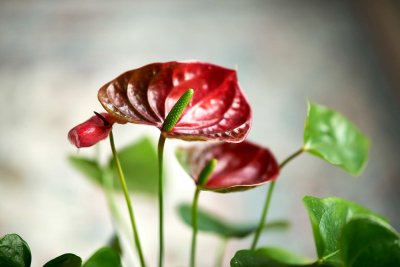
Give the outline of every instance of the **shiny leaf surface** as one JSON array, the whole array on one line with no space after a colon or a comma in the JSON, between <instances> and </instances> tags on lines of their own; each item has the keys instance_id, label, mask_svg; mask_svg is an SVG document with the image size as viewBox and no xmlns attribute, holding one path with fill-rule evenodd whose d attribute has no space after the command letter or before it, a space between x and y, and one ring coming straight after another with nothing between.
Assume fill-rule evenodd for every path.
<instances>
[{"instance_id":1,"label":"shiny leaf surface","mask_svg":"<svg viewBox=\"0 0 400 267\"><path fill-rule=\"evenodd\" d=\"M232 223L227 221L200 208L198 208L198 230L203 232L207 232L214 233L220 236L227 238L243 238L253 233L257 230L258 224L256 223L251 224L237 223ZM178 210L180 217L188 226L192 226L192 218L191 209L192 209L190 204L182 204L178 206ZM265 230L280 230L288 228L288 221L272 221L265 225Z\"/></svg>"},{"instance_id":2,"label":"shiny leaf surface","mask_svg":"<svg viewBox=\"0 0 400 267\"><path fill-rule=\"evenodd\" d=\"M43 267L80 267L82 266L82 262L81 258L75 255L70 253L66 253L46 263Z\"/></svg>"},{"instance_id":3,"label":"shiny leaf surface","mask_svg":"<svg viewBox=\"0 0 400 267\"><path fill-rule=\"evenodd\" d=\"M309 196L305 196L303 200L308 212L312 226L317 253L319 259L327 258L328 262L336 263L340 262L339 243L339 239L344 226L355 216L364 215L372 215L376 217L383 218L369 210L361 206L356 203L335 197L325 198L321 199Z\"/></svg>"},{"instance_id":4,"label":"shiny leaf surface","mask_svg":"<svg viewBox=\"0 0 400 267\"><path fill-rule=\"evenodd\" d=\"M103 247L97 251L84 263L83 267L122 267L121 260L118 254L111 248L107 247Z\"/></svg>"},{"instance_id":5,"label":"shiny leaf surface","mask_svg":"<svg viewBox=\"0 0 400 267\"><path fill-rule=\"evenodd\" d=\"M19 235L15 234L10 234L3 236L0 240L0 267L29 267L31 263L31 254L30 249L28 245Z\"/></svg>"},{"instance_id":6,"label":"shiny leaf surface","mask_svg":"<svg viewBox=\"0 0 400 267\"><path fill-rule=\"evenodd\" d=\"M341 253L344 264L344 266L355 267L362 267L366 266L370 267L391 266L400 266L400 238L398 233L389 225L385 222L373 216L361 216L351 219L344 227L341 236Z\"/></svg>"},{"instance_id":7,"label":"shiny leaf surface","mask_svg":"<svg viewBox=\"0 0 400 267\"><path fill-rule=\"evenodd\" d=\"M194 96L173 129L167 132L167 137L189 140L218 140L230 142L239 142L245 139L251 124L251 109L241 89L238 84L236 72L213 64L192 61L190 62L171 62L150 64L124 73L103 86L98 93L98 99L106 110L123 121L156 126L161 129L168 114L181 96L189 89L194 89Z\"/></svg>"},{"instance_id":8,"label":"shiny leaf surface","mask_svg":"<svg viewBox=\"0 0 400 267\"><path fill-rule=\"evenodd\" d=\"M368 159L369 141L365 135L344 116L335 111L319 105L309 102L308 105L308 112L305 125L304 134L304 150L321 158L334 165L339 166L348 172L353 175L357 175L361 173Z\"/></svg>"},{"instance_id":9,"label":"shiny leaf surface","mask_svg":"<svg viewBox=\"0 0 400 267\"><path fill-rule=\"evenodd\" d=\"M178 149L176 153L178 159L182 166L195 181L197 185L199 175L208 162L213 159L217 159L217 163L212 173L205 184L199 188L203 190L207 190L219 192L229 192L249 189L275 179L279 173L279 167L274 157L269 150L247 141L238 144L226 143L219 143L202 146L191 146Z\"/></svg>"}]
</instances>

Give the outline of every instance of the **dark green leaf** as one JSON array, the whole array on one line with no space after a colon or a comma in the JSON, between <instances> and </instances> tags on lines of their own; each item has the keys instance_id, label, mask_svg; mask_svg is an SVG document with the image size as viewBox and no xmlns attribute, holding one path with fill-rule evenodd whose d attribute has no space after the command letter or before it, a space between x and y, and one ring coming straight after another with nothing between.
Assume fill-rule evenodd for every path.
<instances>
[{"instance_id":1,"label":"dark green leaf","mask_svg":"<svg viewBox=\"0 0 400 267\"><path fill-rule=\"evenodd\" d=\"M360 216L352 219L344 226L341 237L341 242L342 258L345 266L352 267L362 267L366 266L370 267L391 266L400 266L400 239L399 235L390 225L376 217L368 216Z\"/></svg>"},{"instance_id":2,"label":"dark green leaf","mask_svg":"<svg viewBox=\"0 0 400 267\"><path fill-rule=\"evenodd\" d=\"M135 143L118 151L118 155L125 177L128 189L133 192L143 193L154 196L158 193L158 174L157 157L156 152L151 142L148 138L144 138ZM120 184L118 178L114 162L111 158L109 165L114 171L116 179L117 180L113 183L120 188Z\"/></svg>"},{"instance_id":3,"label":"dark green leaf","mask_svg":"<svg viewBox=\"0 0 400 267\"><path fill-rule=\"evenodd\" d=\"M28 245L19 235L15 234L10 234L3 236L0 240L0 267L29 267L31 263L31 254L30 249Z\"/></svg>"},{"instance_id":4,"label":"dark green leaf","mask_svg":"<svg viewBox=\"0 0 400 267\"><path fill-rule=\"evenodd\" d=\"M344 116L328 108L308 102L308 112L305 125L304 134L304 145L303 149L325 160L330 163L341 167L352 175L357 175L361 173L368 159L369 141L365 135Z\"/></svg>"},{"instance_id":5,"label":"dark green leaf","mask_svg":"<svg viewBox=\"0 0 400 267\"><path fill-rule=\"evenodd\" d=\"M102 185L103 184L102 179L103 172L102 168L96 160L90 159L85 157L74 155L69 155L68 159L72 166L76 168L79 171L85 176L100 185Z\"/></svg>"},{"instance_id":6,"label":"dark green leaf","mask_svg":"<svg viewBox=\"0 0 400 267\"><path fill-rule=\"evenodd\" d=\"M108 243L108 247L112 248L118 255L122 255L122 250L119 238L117 234L115 233L111 238Z\"/></svg>"},{"instance_id":7,"label":"dark green leaf","mask_svg":"<svg viewBox=\"0 0 400 267\"><path fill-rule=\"evenodd\" d=\"M365 208L355 203L335 197L321 199L309 196L305 196L303 201L308 211L313 231L318 257L321 261L322 260L334 263L340 262L339 247L339 238L343 227L353 216L362 215L370 215L380 217L377 215Z\"/></svg>"},{"instance_id":8,"label":"dark green leaf","mask_svg":"<svg viewBox=\"0 0 400 267\"><path fill-rule=\"evenodd\" d=\"M236 252L235 256L232 258L230 263L231 267L296 267L332 267L335 265L331 265L324 263L312 262L310 260L287 251L283 249L272 247L266 247L255 250L243 250Z\"/></svg>"},{"instance_id":9,"label":"dark green leaf","mask_svg":"<svg viewBox=\"0 0 400 267\"><path fill-rule=\"evenodd\" d=\"M87 260L83 266L84 267L122 267L121 260L118 254L111 248L107 247L103 247L97 251Z\"/></svg>"},{"instance_id":10,"label":"dark green leaf","mask_svg":"<svg viewBox=\"0 0 400 267\"><path fill-rule=\"evenodd\" d=\"M46 263L43 267L80 267L82 266L82 262L81 258L75 255L70 253L66 253Z\"/></svg>"},{"instance_id":11,"label":"dark green leaf","mask_svg":"<svg viewBox=\"0 0 400 267\"><path fill-rule=\"evenodd\" d=\"M198 208L198 231L211 232L223 237L228 238L242 238L247 236L257 230L258 225L257 223L251 224L235 224L229 223L222 219L202 209ZM178 206L178 211L181 218L187 225L192 226L191 205L187 204L182 204ZM269 230L270 229L284 229L288 227L288 223L285 221L277 221L266 224L265 228Z\"/></svg>"}]
</instances>

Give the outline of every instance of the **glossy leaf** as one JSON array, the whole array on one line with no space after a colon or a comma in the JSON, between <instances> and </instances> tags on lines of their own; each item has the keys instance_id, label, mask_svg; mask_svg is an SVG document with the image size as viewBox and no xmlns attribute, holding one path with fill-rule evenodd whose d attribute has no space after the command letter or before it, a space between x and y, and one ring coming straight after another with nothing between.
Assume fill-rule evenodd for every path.
<instances>
[{"instance_id":1,"label":"glossy leaf","mask_svg":"<svg viewBox=\"0 0 400 267\"><path fill-rule=\"evenodd\" d=\"M100 114L96 113L96 114L84 122L76 126L69 131L68 136L70 143L79 148L92 146L108 137L109 134L112 129L112 125L117 122L121 123L125 123L124 121L120 121L115 117L107 113Z\"/></svg>"},{"instance_id":2,"label":"glossy leaf","mask_svg":"<svg viewBox=\"0 0 400 267\"><path fill-rule=\"evenodd\" d=\"M143 193L152 196L156 196L158 189L157 157L155 149L148 138L144 138L122 149L118 150L118 156L125 175L126 182L129 190L133 192ZM117 177L115 165L112 158L110 158L109 163L110 168L114 171L115 175L113 176ZM119 181L116 179L114 183L119 189L121 189Z\"/></svg>"},{"instance_id":3,"label":"glossy leaf","mask_svg":"<svg viewBox=\"0 0 400 267\"><path fill-rule=\"evenodd\" d=\"M155 63L144 66L140 68L125 72L102 87L98 93L99 100L106 110L123 121L141 124L153 125L161 129L167 116L180 97L189 89L194 89L194 96L173 129L167 132L167 137L189 140L218 140L230 142L239 142L245 139L251 125L251 109L238 83L236 72L213 64L193 61L189 62L177 62Z\"/></svg>"},{"instance_id":4,"label":"glossy leaf","mask_svg":"<svg viewBox=\"0 0 400 267\"><path fill-rule=\"evenodd\" d=\"M213 159L218 160L215 168L205 184L199 187L200 189L221 192L229 192L249 189L275 179L279 173L279 167L274 157L269 150L247 141L238 144L224 143L219 143L202 146L197 145L178 149L176 153L178 160L183 167L194 180L198 184L198 179L201 172L208 163Z\"/></svg>"},{"instance_id":5,"label":"glossy leaf","mask_svg":"<svg viewBox=\"0 0 400 267\"><path fill-rule=\"evenodd\" d=\"M31 263L31 254L30 249L28 245L19 235L15 234L10 234L3 236L0 240L0 267L29 267Z\"/></svg>"},{"instance_id":6,"label":"glossy leaf","mask_svg":"<svg viewBox=\"0 0 400 267\"><path fill-rule=\"evenodd\" d=\"M82 174L93 181L100 185L102 185L103 184L102 179L104 170L103 169L96 160L77 155L68 155L68 160L72 166Z\"/></svg>"},{"instance_id":7,"label":"glossy leaf","mask_svg":"<svg viewBox=\"0 0 400 267\"><path fill-rule=\"evenodd\" d=\"M46 263L43 267L80 267L82 266L82 262L81 258L75 255L70 253L66 253Z\"/></svg>"},{"instance_id":8,"label":"glossy leaf","mask_svg":"<svg viewBox=\"0 0 400 267\"><path fill-rule=\"evenodd\" d=\"M336 263L340 262L339 243L339 239L344 226L355 216L364 215L371 215L383 219L383 218L369 210L353 202L334 197L325 198L321 199L309 196L305 196L303 201L308 211L313 231L318 257L320 259L326 259L327 262Z\"/></svg>"},{"instance_id":9,"label":"glossy leaf","mask_svg":"<svg viewBox=\"0 0 400 267\"><path fill-rule=\"evenodd\" d=\"M350 267L362 267L366 266L370 267L393 266L400 266L400 239L399 235L390 225L376 217L370 216L362 216L351 219L343 228L341 236L341 253L344 265Z\"/></svg>"},{"instance_id":10,"label":"glossy leaf","mask_svg":"<svg viewBox=\"0 0 400 267\"><path fill-rule=\"evenodd\" d=\"M319 105L309 102L308 105L308 112L304 132L304 150L321 158L334 165L339 166L348 172L353 175L357 175L361 173L368 159L369 141L365 135L344 116L335 111Z\"/></svg>"},{"instance_id":11,"label":"glossy leaf","mask_svg":"<svg viewBox=\"0 0 400 267\"><path fill-rule=\"evenodd\" d=\"M84 263L83 267L122 267L121 260L118 254L111 248L107 247L103 247L97 251Z\"/></svg>"},{"instance_id":12,"label":"glossy leaf","mask_svg":"<svg viewBox=\"0 0 400 267\"><path fill-rule=\"evenodd\" d=\"M231 260L230 265L232 267L298 267L333 267L335 266L327 263L312 262L308 259L302 257L287 251L283 249L272 247L267 247L254 250L241 250L237 252Z\"/></svg>"},{"instance_id":13,"label":"glossy leaf","mask_svg":"<svg viewBox=\"0 0 400 267\"><path fill-rule=\"evenodd\" d=\"M200 231L214 233L220 236L227 238L243 238L253 233L257 230L258 224L256 223L251 224L235 223L228 222L198 207L197 222L198 220L198 230ZM192 225L191 205L187 204L182 204L178 206L178 210L180 217L187 225L191 227ZM287 221L274 221L265 225L265 230L276 230L288 228L288 224Z\"/></svg>"}]
</instances>

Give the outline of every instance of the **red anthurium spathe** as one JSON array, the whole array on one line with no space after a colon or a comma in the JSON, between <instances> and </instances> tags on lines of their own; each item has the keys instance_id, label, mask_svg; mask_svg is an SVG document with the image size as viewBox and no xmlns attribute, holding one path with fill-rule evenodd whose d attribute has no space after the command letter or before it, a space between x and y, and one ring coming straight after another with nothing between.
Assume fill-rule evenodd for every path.
<instances>
[{"instance_id":1,"label":"red anthurium spathe","mask_svg":"<svg viewBox=\"0 0 400 267\"><path fill-rule=\"evenodd\" d=\"M108 137L114 123L125 123L119 121L119 119L107 113L103 113L99 114L97 113L86 121L76 126L69 131L68 136L70 143L74 145L78 148L85 147L89 147L94 145L100 141Z\"/></svg>"},{"instance_id":2,"label":"red anthurium spathe","mask_svg":"<svg viewBox=\"0 0 400 267\"><path fill-rule=\"evenodd\" d=\"M251 109L238 83L236 71L207 63L192 61L190 62L171 62L150 64L124 73L103 86L98 93L98 99L107 111L120 119L128 122L151 125L162 129L165 119L178 99L189 89L194 89L193 97L174 128L166 133L166 137L177 138L188 140L217 140L229 142L240 142L244 140L249 130L251 123Z\"/></svg>"},{"instance_id":3,"label":"red anthurium spathe","mask_svg":"<svg viewBox=\"0 0 400 267\"><path fill-rule=\"evenodd\" d=\"M269 150L247 141L238 144L230 143L219 143L203 146L193 146L181 148L177 150L177 156L179 161L192 178L198 183L199 176L203 169L211 160L216 159L217 163L204 185L197 185L203 190L207 190L221 192L227 192L245 190L265 183L276 179L279 173L279 166L275 158Z\"/></svg>"}]
</instances>

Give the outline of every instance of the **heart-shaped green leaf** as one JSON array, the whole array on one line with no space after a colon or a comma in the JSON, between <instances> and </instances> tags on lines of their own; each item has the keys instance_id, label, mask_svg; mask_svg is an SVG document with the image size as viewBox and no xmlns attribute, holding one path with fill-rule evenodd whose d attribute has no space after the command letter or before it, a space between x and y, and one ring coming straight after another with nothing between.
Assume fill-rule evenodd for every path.
<instances>
[{"instance_id":1,"label":"heart-shaped green leaf","mask_svg":"<svg viewBox=\"0 0 400 267\"><path fill-rule=\"evenodd\" d=\"M118 156L125 175L126 182L129 190L133 192L142 193L152 196L156 196L158 191L158 176L157 157L155 149L153 146L151 141L147 138L143 138L133 144L119 150L118 151ZM114 171L116 178L117 176L115 165L112 159L109 160L109 165ZM114 182L120 188L119 180Z\"/></svg>"},{"instance_id":2,"label":"heart-shaped green leaf","mask_svg":"<svg viewBox=\"0 0 400 267\"><path fill-rule=\"evenodd\" d=\"M31 263L31 254L30 249L28 245L19 235L15 234L10 234L3 236L0 240L0 267L29 267Z\"/></svg>"},{"instance_id":3,"label":"heart-shaped green leaf","mask_svg":"<svg viewBox=\"0 0 400 267\"><path fill-rule=\"evenodd\" d=\"M331 267L335 266L325 263L313 262L310 260L292 253L280 248L270 247L266 247L255 250L243 250L236 252L235 256L231 259L230 266L233 267L298 267Z\"/></svg>"},{"instance_id":4,"label":"heart-shaped green leaf","mask_svg":"<svg viewBox=\"0 0 400 267\"><path fill-rule=\"evenodd\" d=\"M339 243L339 239L343 227L353 216L362 215L370 215L383 219L383 218L369 210L353 202L334 197L325 198L321 199L309 196L305 196L303 201L308 211L313 231L318 257L318 259L333 263L340 262Z\"/></svg>"},{"instance_id":5,"label":"heart-shaped green leaf","mask_svg":"<svg viewBox=\"0 0 400 267\"><path fill-rule=\"evenodd\" d=\"M369 141L365 135L345 117L337 112L326 107L309 102L307 115L304 132L304 150L321 158L334 165L339 166L348 172L353 175L359 175L362 171L368 159Z\"/></svg>"},{"instance_id":6,"label":"heart-shaped green leaf","mask_svg":"<svg viewBox=\"0 0 400 267\"><path fill-rule=\"evenodd\" d=\"M93 181L101 185L103 184L102 180L103 170L102 168L96 160L76 155L68 155L68 160L72 166L82 174Z\"/></svg>"},{"instance_id":7,"label":"heart-shaped green leaf","mask_svg":"<svg viewBox=\"0 0 400 267\"><path fill-rule=\"evenodd\" d=\"M43 267L80 267L82 266L82 262L81 258L75 255L70 253L66 253L66 254L61 255L50 261L46 263Z\"/></svg>"},{"instance_id":8,"label":"heart-shaped green leaf","mask_svg":"<svg viewBox=\"0 0 400 267\"><path fill-rule=\"evenodd\" d=\"M202 209L198 208L198 212L197 216L198 222L198 230L201 231L214 233L220 236L227 238L243 238L253 233L257 230L258 225L257 223L251 224L236 224L230 223ZM191 205L187 204L179 204L178 211L181 218L187 225L192 226ZM265 229L271 230L274 229L284 229L288 227L288 221L276 221L266 224Z\"/></svg>"},{"instance_id":9,"label":"heart-shaped green leaf","mask_svg":"<svg viewBox=\"0 0 400 267\"><path fill-rule=\"evenodd\" d=\"M340 242L342 259L345 267L362 267L366 266L370 267L391 266L400 266L400 239L399 235L390 225L376 217L370 216L360 216L352 219L343 228Z\"/></svg>"},{"instance_id":10,"label":"heart-shaped green leaf","mask_svg":"<svg viewBox=\"0 0 400 267\"><path fill-rule=\"evenodd\" d=\"M84 267L122 267L121 260L118 254L111 248L107 247L103 247L94 253L87 261L83 266Z\"/></svg>"},{"instance_id":11,"label":"heart-shaped green leaf","mask_svg":"<svg viewBox=\"0 0 400 267\"><path fill-rule=\"evenodd\" d=\"M118 156L124 172L129 191L133 192L146 194L154 197L157 193L158 184L157 163L157 158L155 150L151 142L148 138L143 138L138 141L118 151ZM105 177L114 171L114 180L115 190L122 191L119 181L114 163L112 158L109 159L108 167L101 166L97 160L81 156L71 155L67 158L72 166L85 176L101 186L105 186L104 181Z\"/></svg>"}]
</instances>

